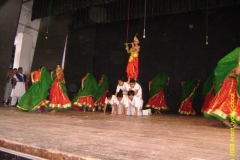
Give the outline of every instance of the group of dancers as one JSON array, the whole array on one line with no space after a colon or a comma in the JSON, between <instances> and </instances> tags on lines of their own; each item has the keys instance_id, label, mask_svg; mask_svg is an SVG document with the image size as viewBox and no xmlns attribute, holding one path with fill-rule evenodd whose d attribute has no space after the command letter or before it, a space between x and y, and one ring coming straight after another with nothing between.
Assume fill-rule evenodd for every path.
<instances>
[{"instance_id":1,"label":"group of dancers","mask_svg":"<svg viewBox=\"0 0 240 160\"><path fill-rule=\"evenodd\" d=\"M111 113L114 115L133 115L138 116L142 115L143 102L142 97L142 90L140 85L138 82L138 57L140 49L138 38L135 35L130 50L127 42L126 45L126 51L130 55L126 71L127 73L127 82L122 78L118 78L118 85L114 94L108 91L108 79L106 75L102 76L98 84L92 73L87 73L82 80L82 87L72 101L70 101L67 95L63 70L59 64L57 65L56 69L49 74L45 67L41 66L38 70L32 72L31 77L33 84L21 98L18 103L17 107L24 110L44 110L48 108L54 110L71 108L75 110L91 111L95 111L96 108L100 108L106 115L106 110L109 105L112 109ZM238 128L238 124L240 123L240 75L239 77L240 71L240 47L238 47L219 61L214 71L214 73L210 75L204 84L202 93L205 99L202 109L203 116L209 119L216 119L221 121L228 126ZM149 99L146 104L146 108L152 108L156 113L160 113L160 110L167 110L168 108L164 96L164 89L169 83L170 78L166 73L160 72L149 82ZM191 115L195 115L196 114L192 106L195 90L199 87L200 80L194 76L190 76L186 81L181 83L182 87L180 94L181 103L178 111L180 114ZM47 95L50 87L49 102L46 99ZM17 81L15 85L19 85ZM233 121L236 123L231 123Z\"/></svg>"}]
</instances>

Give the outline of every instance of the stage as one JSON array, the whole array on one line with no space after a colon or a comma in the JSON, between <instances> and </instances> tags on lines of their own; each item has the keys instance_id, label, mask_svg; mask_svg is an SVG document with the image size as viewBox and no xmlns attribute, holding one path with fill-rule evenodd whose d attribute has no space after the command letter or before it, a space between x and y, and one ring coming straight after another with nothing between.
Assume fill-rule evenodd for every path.
<instances>
[{"instance_id":1,"label":"stage","mask_svg":"<svg viewBox=\"0 0 240 160\"><path fill-rule=\"evenodd\" d=\"M200 116L185 116L169 114L164 114L138 117L126 116L128 117L104 115L99 112L86 112L69 110L65 111L59 111L55 113L32 113L20 111L14 107L6 107L0 106L0 147L2 147L48 159L61 160L73 160L82 159L93 160L97 159L106 160L229 160L230 138L230 129L219 122L207 120ZM240 130L235 129L235 160L240 160Z\"/></svg>"}]
</instances>

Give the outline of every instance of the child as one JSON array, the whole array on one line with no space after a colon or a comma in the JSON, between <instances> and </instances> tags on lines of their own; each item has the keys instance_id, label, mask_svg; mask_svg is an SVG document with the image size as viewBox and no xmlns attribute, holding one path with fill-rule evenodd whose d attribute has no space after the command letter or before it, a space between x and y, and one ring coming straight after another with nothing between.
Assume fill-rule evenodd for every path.
<instances>
[{"instance_id":1,"label":"child","mask_svg":"<svg viewBox=\"0 0 240 160\"><path fill-rule=\"evenodd\" d=\"M115 95L116 96L119 91L122 90L123 95L126 95L127 97L127 91L128 93L129 86L127 82L124 82L124 78L119 78L118 81L118 83Z\"/></svg>"},{"instance_id":2,"label":"child","mask_svg":"<svg viewBox=\"0 0 240 160\"><path fill-rule=\"evenodd\" d=\"M118 114L121 115L127 116L125 115L127 115L128 107L128 98L124 96L123 95L122 90L120 90L117 94L117 104L116 102L117 106Z\"/></svg>"},{"instance_id":3,"label":"child","mask_svg":"<svg viewBox=\"0 0 240 160\"><path fill-rule=\"evenodd\" d=\"M134 91L133 90L129 90L131 91L128 91L128 104L130 115L141 116L142 114L142 112L143 100L136 96Z\"/></svg>"},{"instance_id":4,"label":"child","mask_svg":"<svg viewBox=\"0 0 240 160\"><path fill-rule=\"evenodd\" d=\"M134 91L135 95L139 98L142 99L142 89L140 85L133 79L131 79L130 82L130 86L129 90L130 90Z\"/></svg>"},{"instance_id":5,"label":"child","mask_svg":"<svg viewBox=\"0 0 240 160\"><path fill-rule=\"evenodd\" d=\"M117 100L115 95L111 95L113 94L111 92L107 92L106 95L104 109L104 116L106 112L107 105L111 105L112 109L111 115L112 114L113 116L113 114L117 115L117 104L116 106Z\"/></svg>"}]
</instances>

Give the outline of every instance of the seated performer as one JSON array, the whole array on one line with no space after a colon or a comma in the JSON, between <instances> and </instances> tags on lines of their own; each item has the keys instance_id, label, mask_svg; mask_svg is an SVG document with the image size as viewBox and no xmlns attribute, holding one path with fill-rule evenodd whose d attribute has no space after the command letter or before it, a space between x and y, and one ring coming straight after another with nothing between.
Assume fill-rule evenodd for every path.
<instances>
[{"instance_id":1,"label":"seated performer","mask_svg":"<svg viewBox=\"0 0 240 160\"><path fill-rule=\"evenodd\" d=\"M128 79L128 84L130 81L130 79L134 79L137 80L138 76L139 69L138 66L138 57L140 49L139 43L140 43L137 37L135 36L132 43L131 44L132 46L129 51L128 43L124 44L126 45L126 49L127 53L130 53L130 55L127 66L126 70Z\"/></svg>"},{"instance_id":2,"label":"seated performer","mask_svg":"<svg viewBox=\"0 0 240 160\"><path fill-rule=\"evenodd\" d=\"M128 111L127 115L131 115L134 116L132 115L138 116L142 116L142 112L143 100L136 96L134 91L130 90L129 92L128 90L128 101L127 105Z\"/></svg>"},{"instance_id":3,"label":"seated performer","mask_svg":"<svg viewBox=\"0 0 240 160\"><path fill-rule=\"evenodd\" d=\"M93 95L94 101L95 106L98 107L102 107L100 108L104 107L105 102L106 94L108 91L108 87L109 83L108 82L108 78L104 75L103 75L100 80L99 82L99 86L97 92Z\"/></svg>"},{"instance_id":4,"label":"seated performer","mask_svg":"<svg viewBox=\"0 0 240 160\"><path fill-rule=\"evenodd\" d=\"M71 103L68 97L66 88L65 84L64 73L62 68L60 64L57 64L55 70L51 72L51 77L53 82L51 86L50 91L49 102L50 100L49 108L54 110L52 111L55 112L57 108L58 109L67 109L71 107Z\"/></svg>"},{"instance_id":5,"label":"seated performer","mask_svg":"<svg viewBox=\"0 0 240 160\"><path fill-rule=\"evenodd\" d=\"M32 85L26 92L22 97L19 102L17 106L20 109L30 111L34 111L40 109L39 111L43 111L47 107L48 101L45 99L47 98L49 89L52 83L52 81L49 73L46 69L46 68L42 66L37 70L32 72L31 75Z\"/></svg>"},{"instance_id":6,"label":"seated performer","mask_svg":"<svg viewBox=\"0 0 240 160\"><path fill-rule=\"evenodd\" d=\"M72 108L76 110L84 110L85 113L86 109L90 111L95 111L95 107L93 99L93 95L97 92L98 86L98 84L94 77L92 73L87 73L86 76L83 77L82 82L82 87L72 101L72 105L73 104Z\"/></svg>"},{"instance_id":7,"label":"seated performer","mask_svg":"<svg viewBox=\"0 0 240 160\"><path fill-rule=\"evenodd\" d=\"M127 82L125 82L123 77L122 77L118 79L118 84L116 89L115 96L116 96L119 91L122 90L123 94L123 95L127 97L128 93L129 85Z\"/></svg>"},{"instance_id":8,"label":"seated performer","mask_svg":"<svg viewBox=\"0 0 240 160\"><path fill-rule=\"evenodd\" d=\"M195 93L195 91L198 87L200 82L200 80L196 80L198 79L194 76L192 76L188 78L187 81L181 83L182 87L180 95L181 104L178 111L181 114L190 115L194 115L196 114L193 108L192 107L192 101L194 97Z\"/></svg>"},{"instance_id":9,"label":"seated performer","mask_svg":"<svg viewBox=\"0 0 240 160\"><path fill-rule=\"evenodd\" d=\"M123 115L125 116L127 115L128 107L128 98L124 96L123 95L123 94L121 89L117 94L117 101L116 106L117 104L117 110L119 115Z\"/></svg>"},{"instance_id":10,"label":"seated performer","mask_svg":"<svg viewBox=\"0 0 240 160\"><path fill-rule=\"evenodd\" d=\"M161 109L164 110L168 109L168 107L165 100L164 96L164 92L163 91L166 85L170 84L169 83L170 77L169 79L168 75L162 72L161 72L157 74L156 77L153 78L152 81L149 82L149 98L150 98L146 106L147 107L152 108L154 109L156 114L160 114L160 111Z\"/></svg>"},{"instance_id":11,"label":"seated performer","mask_svg":"<svg viewBox=\"0 0 240 160\"><path fill-rule=\"evenodd\" d=\"M12 107L14 105L16 105L17 101L19 102L22 96L25 92L26 91L25 86L26 77L23 73L23 71L22 67L19 67L18 70L18 72L13 76L14 84L11 94L12 99L11 102Z\"/></svg>"},{"instance_id":12,"label":"seated performer","mask_svg":"<svg viewBox=\"0 0 240 160\"><path fill-rule=\"evenodd\" d=\"M208 119L212 119L214 118L218 120L219 120L229 127L239 128L240 120L240 82L240 55L240 47L239 47L234 50L221 59L218 63L217 66L214 71L215 81L215 92L216 94L212 100L210 101L209 106L204 113L204 117Z\"/></svg>"},{"instance_id":13,"label":"seated performer","mask_svg":"<svg viewBox=\"0 0 240 160\"><path fill-rule=\"evenodd\" d=\"M142 89L140 85L133 79L130 80L130 85L129 90L130 90L134 91L136 96L141 99L142 99Z\"/></svg>"},{"instance_id":14,"label":"seated performer","mask_svg":"<svg viewBox=\"0 0 240 160\"><path fill-rule=\"evenodd\" d=\"M118 111L117 113L117 104L116 106L117 100L115 95L111 95L113 94L111 92L107 92L106 95L104 109L104 116L106 113L107 105L110 105L112 109L111 114L113 115L117 115Z\"/></svg>"},{"instance_id":15,"label":"seated performer","mask_svg":"<svg viewBox=\"0 0 240 160\"><path fill-rule=\"evenodd\" d=\"M214 74L213 74L209 75L209 76L203 86L202 94L204 98L204 103L202 107L201 112L204 113L208 107L210 102L214 96L214 92L215 82Z\"/></svg>"}]
</instances>

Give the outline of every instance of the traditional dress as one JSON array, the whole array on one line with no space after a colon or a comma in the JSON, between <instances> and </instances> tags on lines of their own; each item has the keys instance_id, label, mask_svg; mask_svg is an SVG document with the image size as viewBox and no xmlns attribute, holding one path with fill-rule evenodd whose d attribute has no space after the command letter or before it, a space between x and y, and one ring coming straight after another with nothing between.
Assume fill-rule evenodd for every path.
<instances>
[{"instance_id":1,"label":"traditional dress","mask_svg":"<svg viewBox=\"0 0 240 160\"><path fill-rule=\"evenodd\" d=\"M169 108L168 107L165 100L164 95L163 88L167 85L168 81L168 75L162 72L158 74L157 75L157 76L153 78L150 85L149 96L149 100L147 104L146 103L146 107L152 108L156 110L161 110L161 109L165 110Z\"/></svg>"},{"instance_id":2,"label":"traditional dress","mask_svg":"<svg viewBox=\"0 0 240 160\"><path fill-rule=\"evenodd\" d=\"M142 112L143 100L136 96L133 96L133 98L131 101L128 97L128 102L126 104L127 106L125 107L128 107L127 115L131 115L132 116L136 115L136 111L135 108L139 109L138 110L138 115L136 116L142 116Z\"/></svg>"},{"instance_id":3,"label":"traditional dress","mask_svg":"<svg viewBox=\"0 0 240 160\"><path fill-rule=\"evenodd\" d=\"M121 87L118 83L116 90L116 94L117 93L121 90L122 90L124 96L128 94L127 93L129 89L130 86L129 85L127 82L123 82L123 84Z\"/></svg>"},{"instance_id":4,"label":"traditional dress","mask_svg":"<svg viewBox=\"0 0 240 160\"><path fill-rule=\"evenodd\" d=\"M117 99L115 95L112 95L111 99L109 101L107 97L105 99L105 105L110 105L112 109L111 113L113 114L115 112L114 109L114 105L118 104L117 103Z\"/></svg>"},{"instance_id":5,"label":"traditional dress","mask_svg":"<svg viewBox=\"0 0 240 160\"><path fill-rule=\"evenodd\" d=\"M15 80L14 84L15 83L14 89L13 87L11 94L12 99L11 101L11 105L15 105L17 101L19 101L21 97L22 97L26 90L25 89L25 85L26 77L25 75L21 73L18 73L13 76L13 77Z\"/></svg>"},{"instance_id":6,"label":"traditional dress","mask_svg":"<svg viewBox=\"0 0 240 160\"><path fill-rule=\"evenodd\" d=\"M95 106L99 106L104 107L105 100L106 96L106 92L108 92L108 88L109 82L108 84L108 79L104 74L102 77L101 83L100 83L96 93L93 95L94 99Z\"/></svg>"},{"instance_id":7,"label":"traditional dress","mask_svg":"<svg viewBox=\"0 0 240 160\"><path fill-rule=\"evenodd\" d=\"M128 62L126 71L127 73L127 77L131 79L137 79L138 77L138 71L139 73L138 68L138 53L134 52L133 53L133 48L131 48L129 52L130 52L130 56Z\"/></svg>"},{"instance_id":8,"label":"traditional dress","mask_svg":"<svg viewBox=\"0 0 240 160\"><path fill-rule=\"evenodd\" d=\"M43 68L42 66L41 71L34 71L33 79L33 83L32 85L22 97L19 102L17 106L20 109L30 111L32 110L36 110L40 108L43 110L47 107L48 103L49 102L45 99L47 98L49 89L52 83L52 81L49 73L44 66Z\"/></svg>"},{"instance_id":9,"label":"traditional dress","mask_svg":"<svg viewBox=\"0 0 240 160\"><path fill-rule=\"evenodd\" d=\"M203 112L204 113L208 107L210 102L214 96L214 87L215 81L214 74L211 74L207 79L203 86L202 94L204 98L205 98L204 103L202 107L201 112Z\"/></svg>"},{"instance_id":10,"label":"traditional dress","mask_svg":"<svg viewBox=\"0 0 240 160\"><path fill-rule=\"evenodd\" d=\"M121 101L117 100L116 104L118 107L118 114L123 114L124 110L124 107L128 107L128 98L124 96L123 96L121 100L119 100Z\"/></svg>"},{"instance_id":11,"label":"traditional dress","mask_svg":"<svg viewBox=\"0 0 240 160\"><path fill-rule=\"evenodd\" d=\"M192 107L192 103L195 93L195 91L197 87L197 78L194 76L190 76L192 77L189 77L182 87L180 95L181 104L178 111L180 114L191 115L195 115L196 113L194 109Z\"/></svg>"},{"instance_id":12,"label":"traditional dress","mask_svg":"<svg viewBox=\"0 0 240 160\"><path fill-rule=\"evenodd\" d=\"M215 92L216 94L209 104L209 106L204 113L204 117L208 119L216 118L217 119L221 121L222 121L226 120L229 116L229 118L233 117L237 123L240 123L240 97L239 99L240 91L240 76L236 76L235 69L238 65L238 60L240 52L240 47L238 47L223 58L219 61L217 66L214 71L215 79L216 82L215 87Z\"/></svg>"},{"instance_id":13,"label":"traditional dress","mask_svg":"<svg viewBox=\"0 0 240 160\"><path fill-rule=\"evenodd\" d=\"M138 91L136 95L134 96L136 96L141 99L142 99L142 89L140 85L138 85L140 84L136 82L134 87L132 89L131 87L127 90L133 90L134 92Z\"/></svg>"},{"instance_id":14,"label":"traditional dress","mask_svg":"<svg viewBox=\"0 0 240 160\"><path fill-rule=\"evenodd\" d=\"M68 97L64 79L64 75L63 71L56 72L58 71L55 70L53 71L52 72L53 84L51 85L50 92L50 96L49 100L50 100L49 108L54 109L67 109L71 107L71 102Z\"/></svg>"},{"instance_id":15,"label":"traditional dress","mask_svg":"<svg viewBox=\"0 0 240 160\"><path fill-rule=\"evenodd\" d=\"M89 72L84 82L83 87L83 88L79 90L78 94L76 95L72 101L72 105L73 104L72 108L76 110L82 110L84 108L91 109L89 110L95 111L95 107L93 97L94 94L96 94L98 87L97 81L95 80L94 76L90 73Z\"/></svg>"}]
</instances>

